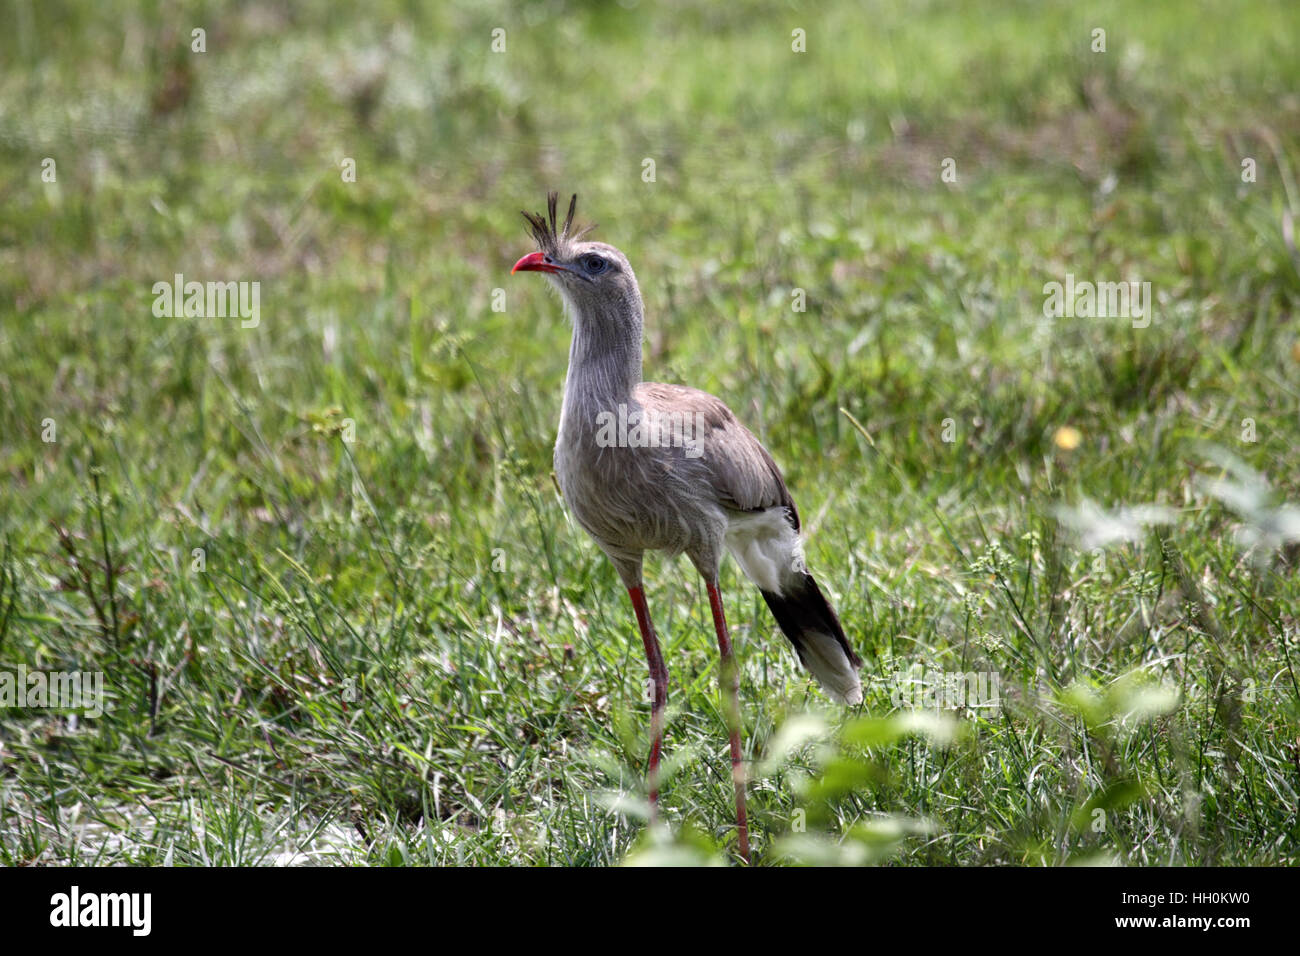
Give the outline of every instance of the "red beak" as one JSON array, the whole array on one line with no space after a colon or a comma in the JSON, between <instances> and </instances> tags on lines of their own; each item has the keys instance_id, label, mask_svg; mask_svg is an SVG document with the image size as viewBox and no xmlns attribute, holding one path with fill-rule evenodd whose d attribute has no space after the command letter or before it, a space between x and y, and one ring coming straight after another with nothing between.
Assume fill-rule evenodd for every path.
<instances>
[{"instance_id":1,"label":"red beak","mask_svg":"<svg viewBox=\"0 0 1300 956\"><path fill-rule=\"evenodd\" d=\"M522 271L535 271L547 273L553 273L562 271L562 267L552 264L542 252L538 251L524 256L517 261L511 270L512 274Z\"/></svg>"}]
</instances>

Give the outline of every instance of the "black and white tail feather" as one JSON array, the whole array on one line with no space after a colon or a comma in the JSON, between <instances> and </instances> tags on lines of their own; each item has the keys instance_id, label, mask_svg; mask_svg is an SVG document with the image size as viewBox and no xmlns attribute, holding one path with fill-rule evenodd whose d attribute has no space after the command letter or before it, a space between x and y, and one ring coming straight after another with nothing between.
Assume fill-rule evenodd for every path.
<instances>
[{"instance_id":1,"label":"black and white tail feather","mask_svg":"<svg viewBox=\"0 0 1300 956\"><path fill-rule=\"evenodd\" d=\"M792 508L778 507L736 515L731 518L727 533L727 546L746 574L758 587L784 635L789 639L801 663L816 678L829 697L841 703L860 704L863 698L859 673L863 663L849 644L835 611L803 564L797 514Z\"/></svg>"}]
</instances>

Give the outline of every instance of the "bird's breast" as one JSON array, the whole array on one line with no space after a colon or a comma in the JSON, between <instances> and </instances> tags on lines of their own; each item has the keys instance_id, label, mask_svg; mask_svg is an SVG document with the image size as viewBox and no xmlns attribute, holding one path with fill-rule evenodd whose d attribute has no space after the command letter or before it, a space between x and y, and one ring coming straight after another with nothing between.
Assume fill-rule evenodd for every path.
<instances>
[{"instance_id":1,"label":"bird's breast","mask_svg":"<svg viewBox=\"0 0 1300 956\"><path fill-rule=\"evenodd\" d=\"M726 527L718 509L700 494L699 477L681 448L651 447L601 436L597 429L580 427L566 416L561 422L554 453L555 472L564 499L579 524L599 542L633 550L664 550L676 553L688 549L701 538L720 535Z\"/></svg>"}]
</instances>

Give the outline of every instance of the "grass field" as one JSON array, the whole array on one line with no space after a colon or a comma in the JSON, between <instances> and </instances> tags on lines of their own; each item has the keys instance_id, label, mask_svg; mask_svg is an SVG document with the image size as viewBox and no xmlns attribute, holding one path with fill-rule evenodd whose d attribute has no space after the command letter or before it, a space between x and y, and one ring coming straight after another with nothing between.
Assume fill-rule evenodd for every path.
<instances>
[{"instance_id":1,"label":"grass field","mask_svg":"<svg viewBox=\"0 0 1300 956\"><path fill-rule=\"evenodd\" d=\"M714 391L763 439L783 468L806 521L808 555L866 663L861 711L833 707L799 668L755 589L727 562L722 581L739 653L756 863L1295 865L1300 777L1300 588L1294 572L1300 535L1300 261L1289 221L1300 214L1300 7L1287 0L1232 3L672 3L423 4L378 0L347 14L316 4L14 2L0 8L0 670L102 674L108 709L99 717L56 706L0 706L0 863L604 864L733 861L736 838L708 599L686 561L649 561L647 592L672 672L664 833L644 834L645 666L627 599L610 564L566 514L550 472L569 333L555 296L509 266L532 247L518 210L541 208L547 189L579 192L579 214L630 256L647 301L646 377ZM1046 284L1149 281L1149 317L1045 317ZM154 283L258 282L259 318L156 315ZM969 673L995 680L997 707L935 706L934 687Z\"/></svg>"}]
</instances>

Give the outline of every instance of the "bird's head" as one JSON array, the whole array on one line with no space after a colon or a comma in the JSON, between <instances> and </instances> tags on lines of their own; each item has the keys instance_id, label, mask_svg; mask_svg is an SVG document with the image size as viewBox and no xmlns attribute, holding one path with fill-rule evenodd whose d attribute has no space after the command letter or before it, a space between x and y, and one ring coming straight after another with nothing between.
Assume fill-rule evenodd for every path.
<instances>
[{"instance_id":1,"label":"bird's head","mask_svg":"<svg viewBox=\"0 0 1300 956\"><path fill-rule=\"evenodd\" d=\"M578 316L617 313L621 311L635 312L639 323L641 307L640 293L631 267L623 253L611 245L583 239L595 225L575 229L573 223L577 198L576 193L572 198L562 227L557 226L557 193L548 194L548 214L523 212L539 250L518 259L511 272L532 271L544 273Z\"/></svg>"}]
</instances>

